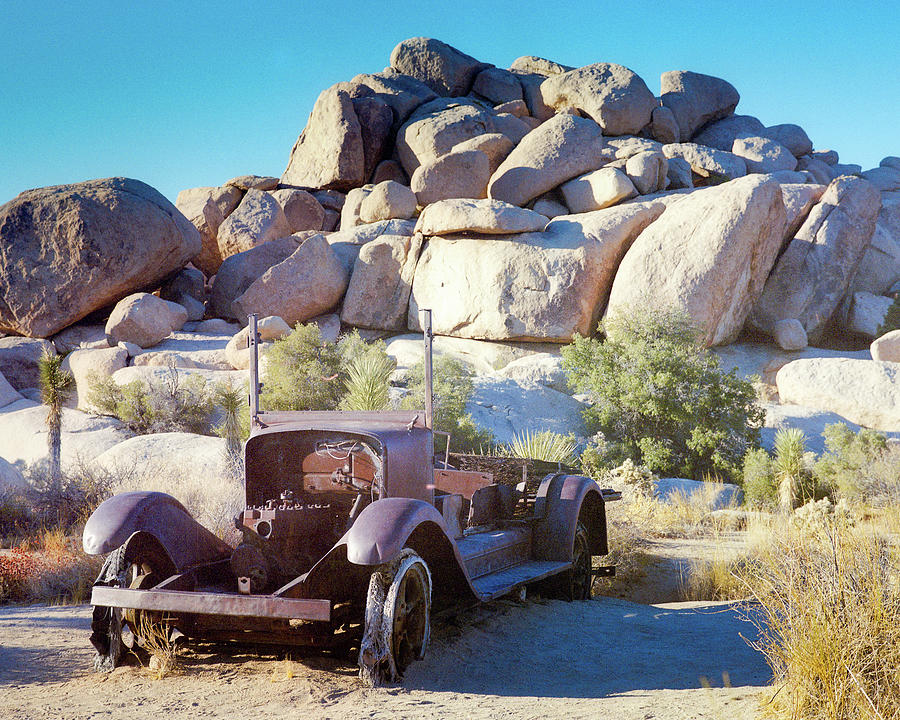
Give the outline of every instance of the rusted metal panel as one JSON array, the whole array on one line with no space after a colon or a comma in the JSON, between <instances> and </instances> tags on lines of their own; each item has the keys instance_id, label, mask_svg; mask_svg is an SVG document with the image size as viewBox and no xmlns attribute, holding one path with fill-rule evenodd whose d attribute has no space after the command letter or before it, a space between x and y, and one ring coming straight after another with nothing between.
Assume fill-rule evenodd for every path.
<instances>
[{"instance_id":1,"label":"rusted metal panel","mask_svg":"<svg viewBox=\"0 0 900 720\"><path fill-rule=\"evenodd\" d=\"M493 483L493 476L488 473L443 469L435 469L433 473L434 483L434 489L453 494L460 494L470 501L477 490Z\"/></svg>"},{"instance_id":2,"label":"rusted metal panel","mask_svg":"<svg viewBox=\"0 0 900 720\"><path fill-rule=\"evenodd\" d=\"M92 589L91 605L196 614L246 617L259 617L329 621L331 614L331 601L326 599L296 599L264 595L234 595L222 593L173 591L163 590L136 590L98 585Z\"/></svg>"}]
</instances>

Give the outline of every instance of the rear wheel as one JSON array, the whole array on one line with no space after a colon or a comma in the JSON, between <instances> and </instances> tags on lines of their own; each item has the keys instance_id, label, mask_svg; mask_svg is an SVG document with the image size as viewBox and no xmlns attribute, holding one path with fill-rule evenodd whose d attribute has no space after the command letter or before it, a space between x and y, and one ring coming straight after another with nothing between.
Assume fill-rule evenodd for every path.
<instances>
[{"instance_id":1,"label":"rear wheel","mask_svg":"<svg viewBox=\"0 0 900 720\"><path fill-rule=\"evenodd\" d=\"M542 590L552 597L572 601L590 599L592 583L592 561L587 527L581 522L577 522L573 547L571 569L551 578L542 585Z\"/></svg>"},{"instance_id":2,"label":"rear wheel","mask_svg":"<svg viewBox=\"0 0 900 720\"><path fill-rule=\"evenodd\" d=\"M413 661L424 657L430 636L431 578L427 565L417 553L410 549L404 549L396 560L376 570L371 577L367 596L365 629L359 655L360 677L367 685L376 686L398 680Z\"/></svg>"}]
</instances>

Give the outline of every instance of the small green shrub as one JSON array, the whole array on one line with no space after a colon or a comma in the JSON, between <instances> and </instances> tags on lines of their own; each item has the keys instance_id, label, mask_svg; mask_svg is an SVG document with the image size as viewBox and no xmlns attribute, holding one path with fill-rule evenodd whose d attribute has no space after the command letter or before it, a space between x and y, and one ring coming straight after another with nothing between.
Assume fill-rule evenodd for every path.
<instances>
[{"instance_id":1,"label":"small green shrub","mask_svg":"<svg viewBox=\"0 0 900 720\"><path fill-rule=\"evenodd\" d=\"M452 434L451 447L456 452L478 451L493 444L493 434L488 430L479 428L464 408L473 391L472 372L464 363L448 356L439 356L434 361L433 374L434 396L434 429ZM424 363L420 362L410 368L407 377L408 394L400 401L403 409L423 409L425 401ZM435 452L443 452L446 447L446 437L435 435Z\"/></svg>"},{"instance_id":2,"label":"small green shrub","mask_svg":"<svg viewBox=\"0 0 900 720\"><path fill-rule=\"evenodd\" d=\"M548 430L533 432L526 430L519 434L515 434L512 442L501 448L501 454L522 458L527 458L573 466L577 465L577 459L575 453L577 442L573 435L563 435Z\"/></svg>"},{"instance_id":3,"label":"small green shrub","mask_svg":"<svg viewBox=\"0 0 900 720\"><path fill-rule=\"evenodd\" d=\"M344 392L342 373L342 355L337 345L322 341L318 327L314 324L304 325L298 324L288 336L275 342L266 356L266 379L261 396L261 407L267 410L335 410Z\"/></svg>"},{"instance_id":4,"label":"small green shrub","mask_svg":"<svg viewBox=\"0 0 900 720\"><path fill-rule=\"evenodd\" d=\"M778 502L778 493L771 458L764 448L756 448L748 451L744 458L743 469L743 489L746 503L752 506L774 508Z\"/></svg>"},{"instance_id":5,"label":"small green shrub","mask_svg":"<svg viewBox=\"0 0 900 720\"><path fill-rule=\"evenodd\" d=\"M788 512L816 497L816 484L811 468L814 455L806 453L806 435L800 428L782 428L776 432L773 445L774 453L772 468L774 479L778 489L779 503L783 511Z\"/></svg>"},{"instance_id":6,"label":"small green shrub","mask_svg":"<svg viewBox=\"0 0 900 720\"><path fill-rule=\"evenodd\" d=\"M335 344L322 340L318 326L298 324L290 335L275 342L266 357L266 377L260 401L263 408L269 410L286 410L387 409L389 380L394 368L394 360L387 355L383 340L368 344L355 329Z\"/></svg>"},{"instance_id":7,"label":"small green shrub","mask_svg":"<svg viewBox=\"0 0 900 720\"><path fill-rule=\"evenodd\" d=\"M818 482L840 496L850 499L871 501L886 497L897 497L897 492L900 487L900 464L885 461L896 453L889 448L885 436L873 430L863 429L855 434L844 422L827 425L823 433L826 451L814 464L813 471Z\"/></svg>"},{"instance_id":8,"label":"small green shrub","mask_svg":"<svg viewBox=\"0 0 900 720\"><path fill-rule=\"evenodd\" d=\"M900 329L900 293L898 293L893 302L888 309L882 324L877 331L876 336L880 337L885 334L894 330Z\"/></svg>"},{"instance_id":9,"label":"small green shrub","mask_svg":"<svg viewBox=\"0 0 900 720\"><path fill-rule=\"evenodd\" d=\"M186 432L211 435L215 406L213 391L202 377L195 375L184 378L171 363L164 381L135 381L121 386L116 384L111 377L92 378L87 401L94 412L114 416L122 421L134 432L140 434L171 432Z\"/></svg>"},{"instance_id":10,"label":"small green shrub","mask_svg":"<svg viewBox=\"0 0 900 720\"><path fill-rule=\"evenodd\" d=\"M591 405L584 414L590 427L603 433L608 454L636 458L656 473L700 479L707 474L735 479L740 476L741 462L747 450L759 445L759 428L765 415L758 405L752 384L720 369L717 358L698 343L695 330L682 314L637 309L601 323L600 330L606 333L606 341L576 336L572 344L562 349L564 367L574 388L590 395Z\"/></svg>"}]
</instances>

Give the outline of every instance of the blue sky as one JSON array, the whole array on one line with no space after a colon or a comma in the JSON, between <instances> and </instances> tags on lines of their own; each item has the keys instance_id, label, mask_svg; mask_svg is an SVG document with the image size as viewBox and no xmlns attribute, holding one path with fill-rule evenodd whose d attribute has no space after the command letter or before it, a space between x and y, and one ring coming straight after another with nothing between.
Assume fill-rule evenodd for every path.
<instances>
[{"instance_id":1,"label":"blue sky","mask_svg":"<svg viewBox=\"0 0 900 720\"><path fill-rule=\"evenodd\" d=\"M757 115L766 125L792 121L805 127L817 148L837 148L843 161L875 166L885 155L900 155L900 7L898 3L788 2L524 2L456 0L452 2L217 2L24 2L0 0L0 204L28 188L116 175L142 179L173 200L181 188L219 184L241 173L280 175L319 92L332 83L384 68L397 41L416 35L437 37L484 61L504 67L521 54L541 55L574 66L600 61L618 62L638 72L656 94L663 70L688 69L729 79L742 95L737 111Z\"/></svg>"}]
</instances>

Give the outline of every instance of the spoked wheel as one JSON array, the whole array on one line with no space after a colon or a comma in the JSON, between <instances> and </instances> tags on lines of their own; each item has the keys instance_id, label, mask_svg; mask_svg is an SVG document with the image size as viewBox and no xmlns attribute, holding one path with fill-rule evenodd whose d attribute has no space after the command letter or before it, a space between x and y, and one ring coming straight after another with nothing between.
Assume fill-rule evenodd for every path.
<instances>
[{"instance_id":1,"label":"spoked wheel","mask_svg":"<svg viewBox=\"0 0 900 720\"><path fill-rule=\"evenodd\" d=\"M587 529L583 523L577 522L573 546L572 565L571 569L551 578L543 587L550 596L570 601L590 599L592 583L592 561Z\"/></svg>"},{"instance_id":2,"label":"spoked wheel","mask_svg":"<svg viewBox=\"0 0 900 720\"><path fill-rule=\"evenodd\" d=\"M143 612L116 607L95 606L93 610L91 642L97 651L94 661L94 669L101 672L110 672L121 663L124 656L129 652L137 653L142 644L139 634L142 628L150 627L150 617L142 617ZM126 543L108 556L95 584L141 589L149 588L171 575L174 570L169 559L163 551L151 544L142 543L139 548Z\"/></svg>"},{"instance_id":3,"label":"spoked wheel","mask_svg":"<svg viewBox=\"0 0 900 720\"><path fill-rule=\"evenodd\" d=\"M586 600L591 598L592 579L592 562L587 528L579 522L576 527L573 554L573 567L568 573L568 599L575 600Z\"/></svg>"},{"instance_id":4,"label":"spoked wheel","mask_svg":"<svg viewBox=\"0 0 900 720\"><path fill-rule=\"evenodd\" d=\"M381 567L372 574L367 595L365 628L359 655L360 678L373 687L398 680L413 661L424 657L430 636L431 578L427 565L416 552L405 548L393 562Z\"/></svg>"}]
</instances>

